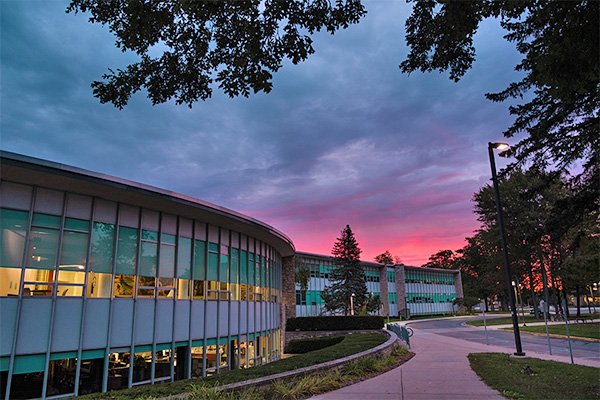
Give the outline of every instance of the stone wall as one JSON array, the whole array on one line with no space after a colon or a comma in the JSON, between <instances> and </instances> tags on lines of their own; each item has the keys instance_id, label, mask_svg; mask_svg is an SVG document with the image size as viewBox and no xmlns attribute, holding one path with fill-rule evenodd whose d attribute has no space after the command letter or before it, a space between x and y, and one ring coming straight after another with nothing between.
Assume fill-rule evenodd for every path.
<instances>
[{"instance_id":1,"label":"stone wall","mask_svg":"<svg viewBox=\"0 0 600 400\"><path fill-rule=\"evenodd\" d=\"M384 265L380 270L380 293L381 301L383 306L382 315L387 316L389 315L389 299L388 292L387 271L387 267Z\"/></svg>"},{"instance_id":2,"label":"stone wall","mask_svg":"<svg viewBox=\"0 0 600 400\"><path fill-rule=\"evenodd\" d=\"M406 319L409 315L408 309L406 301L406 288L405 269L403 265L399 265L401 266L396 266L395 279L396 288L397 296L397 307L399 316L401 316Z\"/></svg>"},{"instance_id":3,"label":"stone wall","mask_svg":"<svg viewBox=\"0 0 600 400\"><path fill-rule=\"evenodd\" d=\"M295 271L295 261L294 256L282 258L282 295L280 312L281 330L282 350L285 346L286 342L286 323L288 318L295 318L296 314Z\"/></svg>"}]
</instances>

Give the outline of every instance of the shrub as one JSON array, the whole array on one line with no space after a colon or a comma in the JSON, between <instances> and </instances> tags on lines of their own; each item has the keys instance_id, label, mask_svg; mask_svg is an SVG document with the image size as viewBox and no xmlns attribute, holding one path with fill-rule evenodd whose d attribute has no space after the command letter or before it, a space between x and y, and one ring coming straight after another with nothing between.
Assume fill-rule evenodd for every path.
<instances>
[{"instance_id":1,"label":"shrub","mask_svg":"<svg viewBox=\"0 0 600 400\"><path fill-rule=\"evenodd\" d=\"M375 330L382 329L384 325L384 317L380 316L317 316L313 317L305 317L291 318L287 320L286 331L309 331L322 330L326 331L345 330Z\"/></svg>"},{"instance_id":2,"label":"shrub","mask_svg":"<svg viewBox=\"0 0 600 400\"><path fill-rule=\"evenodd\" d=\"M285 352L289 354L303 354L311 351L316 350L322 349L336 344L342 341L345 338L342 336L332 336L330 337L323 337L306 339L302 339L294 340L290 341L286 347Z\"/></svg>"}]
</instances>

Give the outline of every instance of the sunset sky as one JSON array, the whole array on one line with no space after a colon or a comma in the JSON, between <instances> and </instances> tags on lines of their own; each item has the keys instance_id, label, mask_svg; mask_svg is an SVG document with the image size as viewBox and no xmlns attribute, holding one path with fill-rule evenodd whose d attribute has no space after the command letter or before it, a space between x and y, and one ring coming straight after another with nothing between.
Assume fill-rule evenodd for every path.
<instances>
[{"instance_id":1,"label":"sunset sky","mask_svg":"<svg viewBox=\"0 0 600 400\"><path fill-rule=\"evenodd\" d=\"M118 50L108 29L88 23L86 15L65 14L67 1L0 1L1 7L1 84L0 147L5 150L63 163L167 189L221 205L261 220L288 234L299 251L329 254L336 237L347 223L353 228L366 261L387 249L410 265L422 265L431 254L441 249L458 249L479 225L472 211L471 195L490 179L486 142L502 140L501 132L512 123L507 104L494 104L484 99L484 93L498 91L520 76L513 69L520 58L513 46L502 39L502 31L495 20L482 24L475 39L478 51L476 64L458 84L449 80L446 73L402 74L398 66L408 52L404 39L404 23L411 10L403 1L367 1L368 15L359 23L332 36L324 32L314 37L316 53L298 65L287 64L275 75L272 93L231 99L215 90L212 100L196 103L192 109L172 103L153 106L143 93L137 94L123 111L102 103L91 95L90 83L107 71L136 60L135 56Z\"/></svg>"}]
</instances>

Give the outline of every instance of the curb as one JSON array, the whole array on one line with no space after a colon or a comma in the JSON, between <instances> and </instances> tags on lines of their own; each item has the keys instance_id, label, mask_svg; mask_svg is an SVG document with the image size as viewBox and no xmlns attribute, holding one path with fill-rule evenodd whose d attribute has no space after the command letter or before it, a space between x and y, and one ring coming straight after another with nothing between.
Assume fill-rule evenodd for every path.
<instances>
[{"instance_id":1,"label":"curb","mask_svg":"<svg viewBox=\"0 0 600 400\"><path fill-rule=\"evenodd\" d=\"M311 373L325 369L336 368L355 360L366 356L383 353L391 349L395 348L397 344L401 346L403 342L399 339L395 333L384 329L382 331L388 335L388 339L383 343L373 348L338 359L329 361L323 363L296 369L262 377L233 383L216 387L217 390L231 390L235 391L243 389L250 386L260 386L271 382L280 379L290 378ZM162 399L166 400L187 400L191 393L179 393L181 394L171 395Z\"/></svg>"},{"instance_id":2,"label":"curb","mask_svg":"<svg viewBox=\"0 0 600 400\"><path fill-rule=\"evenodd\" d=\"M571 341L572 340L577 340L589 342L600 343L600 339L588 338L584 337L570 336ZM546 337L545 333L534 332L530 332L522 330L520 330L520 333L528 334L530 335ZM549 333L548 336L554 338L567 340L567 336L565 335L553 334ZM508 331L512 331L512 328L500 328L497 330Z\"/></svg>"}]
</instances>

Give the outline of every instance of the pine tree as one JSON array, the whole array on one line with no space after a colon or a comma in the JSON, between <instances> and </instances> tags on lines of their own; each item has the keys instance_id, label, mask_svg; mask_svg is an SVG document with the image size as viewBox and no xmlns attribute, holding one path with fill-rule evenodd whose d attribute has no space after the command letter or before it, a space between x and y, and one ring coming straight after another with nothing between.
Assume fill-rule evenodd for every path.
<instances>
[{"instance_id":1,"label":"pine tree","mask_svg":"<svg viewBox=\"0 0 600 400\"><path fill-rule=\"evenodd\" d=\"M341 232L341 237L337 238L332 250L332 254L334 258L334 267L330 275L331 285L327 286L322 293L322 297L325 303L325 310L335 313L341 312L345 315L350 314L350 299L353 294L354 311L358 310L368 302L366 280L360 262L360 257L361 251L349 225L347 225Z\"/></svg>"}]
</instances>

